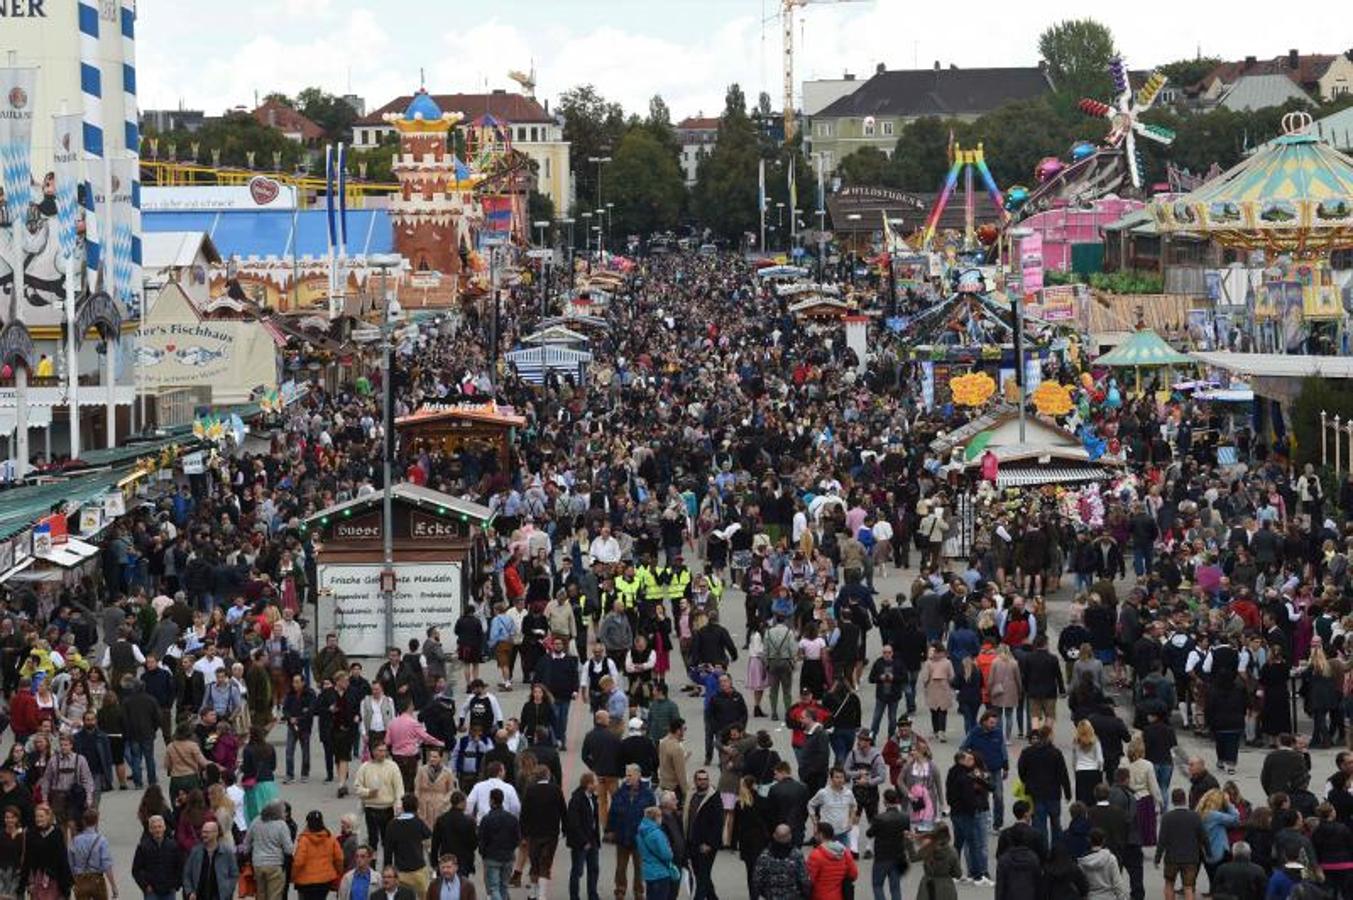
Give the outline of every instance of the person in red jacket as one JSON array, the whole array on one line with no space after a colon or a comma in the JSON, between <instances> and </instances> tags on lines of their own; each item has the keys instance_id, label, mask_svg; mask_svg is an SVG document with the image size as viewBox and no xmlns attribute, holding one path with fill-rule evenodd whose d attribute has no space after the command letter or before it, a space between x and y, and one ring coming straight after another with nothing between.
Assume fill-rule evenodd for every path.
<instances>
[{"instance_id":1,"label":"person in red jacket","mask_svg":"<svg viewBox=\"0 0 1353 900\"><path fill-rule=\"evenodd\" d=\"M10 700L10 726L18 743L23 743L38 730L39 713L37 701L31 690L31 679L24 677L19 680L19 689Z\"/></svg>"},{"instance_id":2,"label":"person in red jacket","mask_svg":"<svg viewBox=\"0 0 1353 900\"><path fill-rule=\"evenodd\" d=\"M854 856L846 846L835 839L835 833L831 824L821 823L815 829L820 842L809 856L806 865L812 887L811 900L844 900L843 884L848 879L853 882L858 878L859 870Z\"/></svg>"},{"instance_id":3,"label":"person in red jacket","mask_svg":"<svg viewBox=\"0 0 1353 900\"><path fill-rule=\"evenodd\" d=\"M801 713L808 712L818 721L824 724L830 719L831 715L829 711L819 703L810 689L804 688L801 693L799 702L790 707L787 711L785 725L791 729L791 744L795 750L800 749L806 741Z\"/></svg>"}]
</instances>

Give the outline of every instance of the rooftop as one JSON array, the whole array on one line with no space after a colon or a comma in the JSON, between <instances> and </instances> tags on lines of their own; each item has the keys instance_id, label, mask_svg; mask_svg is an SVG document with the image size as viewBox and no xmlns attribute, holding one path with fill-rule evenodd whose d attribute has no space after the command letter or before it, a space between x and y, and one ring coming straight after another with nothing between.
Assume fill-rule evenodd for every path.
<instances>
[{"instance_id":1,"label":"rooftop","mask_svg":"<svg viewBox=\"0 0 1353 900\"><path fill-rule=\"evenodd\" d=\"M983 114L1011 101L1033 99L1051 91L1052 83L1040 67L963 69L951 68L883 71L866 80L858 89L828 105L818 115L825 118L876 115L917 117L922 116L950 116Z\"/></svg>"},{"instance_id":2,"label":"rooftop","mask_svg":"<svg viewBox=\"0 0 1353 900\"><path fill-rule=\"evenodd\" d=\"M287 134L299 134L303 142L320 140L324 135L323 128L292 107L276 99L269 99L252 112L252 116L262 125L275 128Z\"/></svg>"},{"instance_id":3,"label":"rooftop","mask_svg":"<svg viewBox=\"0 0 1353 900\"><path fill-rule=\"evenodd\" d=\"M1268 59L1259 59L1251 57L1241 61L1221 63L1203 78L1199 85L1204 88L1219 80L1226 84L1234 83L1243 75L1281 75L1300 85L1310 85L1316 83L1327 71L1338 54L1312 54L1302 55L1293 50L1286 54Z\"/></svg>"},{"instance_id":4,"label":"rooftop","mask_svg":"<svg viewBox=\"0 0 1353 900\"><path fill-rule=\"evenodd\" d=\"M496 91L489 93L466 94L462 93L424 95L442 112L462 112L468 120L489 114L510 124L553 123L554 120L536 100L517 93ZM354 122L355 126L383 126L387 124L384 117L387 113L403 114L414 101L414 95L402 95L371 111Z\"/></svg>"},{"instance_id":5,"label":"rooftop","mask_svg":"<svg viewBox=\"0 0 1353 900\"><path fill-rule=\"evenodd\" d=\"M688 117L680 121L675 127L679 130L717 130L719 126L720 121L718 117L709 117L698 116L694 117Z\"/></svg>"}]
</instances>

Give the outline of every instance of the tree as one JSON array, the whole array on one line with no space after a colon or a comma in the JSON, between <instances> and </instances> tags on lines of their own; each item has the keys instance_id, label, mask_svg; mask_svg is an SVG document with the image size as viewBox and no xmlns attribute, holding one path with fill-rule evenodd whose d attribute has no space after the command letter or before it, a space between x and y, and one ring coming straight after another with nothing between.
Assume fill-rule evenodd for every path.
<instances>
[{"instance_id":1,"label":"tree","mask_svg":"<svg viewBox=\"0 0 1353 900\"><path fill-rule=\"evenodd\" d=\"M1183 89L1197 84L1222 62L1221 58L1200 56L1192 59L1185 59L1172 62L1159 66L1159 71L1167 77L1176 87Z\"/></svg>"},{"instance_id":2,"label":"tree","mask_svg":"<svg viewBox=\"0 0 1353 900\"><path fill-rule=\"evenodd\" d=\"M745 97L739 85L733 84L727 90L725 108L721 116L716 145L699 169L693 200L694 211L703 224L712 231L731 240L740 240L744 233L755 231L759 226L758 195L758 166L761 155L757 132L747 113Z\"/></svg>"},{"instance_id":3,"label":"tree","mask_svg":"<svg viewBox=\"0 0 1353 900\"><path fill-rule=\"evenodd\" d=\"M640 126L630 130L620 142L607 173L607 200L614 203L613 212L618 238L628 234L648 234L671 229L677 224L685 199L684 180L676 158L648 126Z\"/></svg>"},{"instance_id":4,"label":"tree","mask_svg":"<svg viewBox=\"0 0 1353 900\"><path fill-rule=\"evenodd\" d=\"M398 151L399 140L397 134L388 134L383 137L380 144L375 147L365 148L349 148L349 163L352 174L361 177L361 166L365 163L365 178L370 181L382 183L391 183L395 181L393 170L393 160Z\"/></svg>"},{"instance_id":5,"label":"tree","mask_svg":"<svg viewBox=\"0 0 1353 900\"><path fill-rule=\"evenodd\" d=\"M531 237L533 241L539 235L534 223L540 221L546 221L550 223L547 233L547 243L553 243L554 223L556 212L552 197L533 188L528 195L528 218L531 224Z\"/></svg>"},{"instance_id":6,"label":"tree","mask_svg":"<svg viewBox=\"0 0 1353 900\"><path fill-rule=\"evenodd\" d=\"M1007 103L980 118L972 125L966 145L982 142L987 163L998 185L1004 188L1014 184L1033 185L1034 170L1040 160L1048 156L1063 156L1072 144L1079 138L1099 139L1098 124L1083 119L1071 125L1041 98Z\"/></svg>"},{"instance_id":7,"label":"tree","mask_svg":"<svg viewBox=\"0 0 1353 900\"><path fill-rule=\"evenodd\" d=\"M334 141L350 141L352 124L357 118L356 110L347 102L340 97L328 93L317 87L308 87L298 94L294 104L300 112L323 129L327 140Z\"/></svg>"},{"instance_id":8,"label":"tree","mask_svg":"<svg viewBox=\"0 0 1353 900\"><path fill-rule=\"evenodd\" d=\"M173 131L160 136L157 151L161 158L169 158L171 146L175 157L181 161L213 162L213 151L220 151L220 165L245 168L250 166L250 153L253 152L253 169L291 171L303 160L304 149L277 129L261 124L248 112L231 112L218 119L210 120L196 133ZM195 143L198 149L195 158L191 148ZM274 164L274 153L278 154L278 162Z\"/></svg>"},{"instance_id":9,"label":"tree","mask_svg":"<svg viewBox=\"0 0 1353 900\"><path fill-rule=\"evenodd\" d=\"M669 108L661 95L654 95L650 100L648 117L641 124L675 159L679 159L680 153L680 144L672 122Z\"/></svg>"},{"instance_id":10,"label":"tree","mask_svg":"<svg viewBox=\"0 0 1353 900\"><path fill-rule=\"evenodd\" d=\"M923 117L907 124L901 131L892 156L892 183L901 189L913 191L937 191L949 165L947 152L951 137L966 144L969 126L961 122L944 120L937 117Z\"/></svg>"},{"instance_id":11,"label":"tree","mask_svg":"<svg viewBox=\"0 0 1353 900\"><path fill-rule=\"evenodd\" d=\"M889 157L876 147L865 146L843 158L836 171L847 185L890 186L894 172Z\"/></svg>"},{"instance_id":12,"label":"tree","mask_svg":"<svg viewBox=\"0 0 1353 900\"><path fill-rule=\"evenodd\" d=\"M263 105L274 101L283 105L294 108L295 105L292 99L284 93L276 91L272 91L265 95L263 99Z\"/></svg>"},{"instance_id":13,"label":"tree","mask_svg":"<svg viewBox=\"0 0 1353 900\"><path fill-rule=\"evenodd\" d=\"M764 118L770 117L773 113L773 107L771 97L768 92L763 91L759 93L757 108L757 114Z\"/></svg>"},{"instance_id":14,"label":"tree","mask_svg":"<svg viewBox=\"0 0 1353 900\"><path fill-rule=\"evenodd\" d=\"M1110 29L1094 20L1089 18L1063 21L1046 29L1039 38L1038 49L1056 91L1065 97L1076 99L1082 96L1106 99L1112 91L1112 82L1107 70L1108 62L1116 53Z\"/></svg>"},{"instance_id":15,"label":"tree","mask_svg":"<svg viewBox=\"0 0 1353 900\"><path fill-rule=\"evenodd\" d=\"M617 148L627 127L623 111L619 104L605 100L592 85L586 84L566 91L559 98L558 109L564 120L564 140L571 142L570 156L577 201L577 211L592 209L596 203L598 180L598 167L588 159L608 156Z\"/></svg>"}]
</instances>

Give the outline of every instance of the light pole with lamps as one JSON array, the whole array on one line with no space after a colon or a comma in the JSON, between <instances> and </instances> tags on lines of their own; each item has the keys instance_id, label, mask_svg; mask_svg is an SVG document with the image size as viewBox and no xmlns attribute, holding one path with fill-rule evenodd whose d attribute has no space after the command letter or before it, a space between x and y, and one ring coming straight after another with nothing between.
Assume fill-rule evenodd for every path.
<instances>
[{"instance_id":1,"label":"light pole with lamps","mask_svg":"<svg viewBox=\"0 0 1353 900\"><path fill-rule=\"evenodd\" d=\"M604 208L606 219L604 236L607 243L611 238L611 229L613 221L613 214L614 202L607 202ZM604 243L603 250L604 252Z\"/></svg>"},{"instance_id":2,"label":"light pole with lamps","mask_svg":"<svg viewBox=\"0 0 1353 900\"><path fill-rule=\"evenodd\" d=\"M544 318L547 314L548 292L548 269L550 257L543 255L539 258L540 266L540 289L541 317ZM532 225L538 230L538 248L545 251L545 229L551 225L550 220L535 220Z\"/></svg>"},{"instance_id":3,"label":"light pole with lamps","mask_svg":"<svg viewBox=\"0 0 1353 900\"><path fill-rule=\"evenodd\" d=\"M777 213L777 229L783 233L783 213L786 203L777 201L776 203Z\"/></svg>"},{"instance_id":4,"label":"light pole with lamps","mask_svg":"<svg viewBox=\"0 0 1353 900\"><path fill-rule=\"evenodd\" d=\"M582 212L581 217L585 220L583 225L585 240L585 258L590 266L592 221L594 214L592 211Z\"/></svg>"},{"instance_id":5,"label":"light pole with lamps","mask_svg":"<svg viewBox=\"0 0 1353 900\"><path fill-rule=\"evenodd\" d=\"M383 378L382 425L383 429L382 472L383 495L382 500L383 567L380 582L384 614L386 646L394 643L394 600L396 587L393 554L392 484L395 447L394 420L394 384L395 302L387 287L388 272L403 268L403 257L397 254L376 254L367 257L367 264L379 270L382 301L382 356L381 367Z\"/></svg>"},{"instance_id":6,"label":"light pole with lamps","mask_svg":"<svg viewBox=\"0 0 1353 900\"><path fill-rule=\"evenodd\" d=\"M602 204L602 174L601 167L605 164L610 163L613 159L609 156L593 156L588 158L588 162L597 165L597 209L601 208Z\"/></svg>"},{"instance_id":7,"label":"light pole with lamps","mask_svg":"<svg viewBox=\"0 0 1353 900\"><path fill-rule=\"evenodd\" d=\"M568 229L568 255L567 259L568 267L569 285L570 289L573 287L574 255L575 246L574 241L574 230L575 218L571 217L567 217L560 220L561 224L567 225Z\"/></svg>"}]
</instances>

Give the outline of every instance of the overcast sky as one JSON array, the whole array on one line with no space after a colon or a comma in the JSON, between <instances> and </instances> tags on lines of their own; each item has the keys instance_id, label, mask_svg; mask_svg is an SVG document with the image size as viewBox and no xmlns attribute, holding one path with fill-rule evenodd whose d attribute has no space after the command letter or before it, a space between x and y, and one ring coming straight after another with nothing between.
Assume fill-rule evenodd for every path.
<instances>
[{"instance_id":1,"label":"overcast sky","mask_svg":"<svg viewBox=\"0 0 1353 900\"><path fill-rule=\"evenodd\" d=\"M780 109L781 36L775 0L263 0L139 0L138 61L141 108L184 106L215 114L276 89L291 93L310 85L363 96L371 109L417 86L421 66L430 91L450 93L514 87L507 70L536 68L539 98L553 100L565 89L589 82L630 111L643 111L653 93L663 94L675 118L720 111L726 84L740 82L752 103L761 90L769 91ZM1309 0L1289 17L1271 0L1117 2L973 0L961 4L890 0L812 0L797 12L795 91L805 77L838 77L846 70L866 77L881 62L892 68L928 67L936 61L963 67L1035 65L1039 32L1051 22L1090 14L1109 26L1132 69L1202 53L1230 58L1278 56L1293 47L1305 52L1341 52L1353 46L1353 16L1332 0Z\"/></svg>"}]
</instances>

